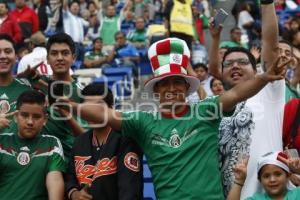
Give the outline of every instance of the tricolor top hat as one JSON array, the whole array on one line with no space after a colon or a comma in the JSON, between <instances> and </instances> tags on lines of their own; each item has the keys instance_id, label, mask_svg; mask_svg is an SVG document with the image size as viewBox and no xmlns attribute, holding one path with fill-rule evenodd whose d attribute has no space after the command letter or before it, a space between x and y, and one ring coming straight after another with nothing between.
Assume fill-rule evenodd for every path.
<instances>
[{"instance_id":1,"label":"tricolor top hat","mask_svg":"<svg viewBox=\"0 0 300 200\"><path fill-rule=\"evenodd\" d=\"M188 82L190 86L187 92L190 94L197 90L199 86L200 82L195 76L187 75L187 68L189 61L190 56L190 52L187 45L185 41L177 38L166 38L168 39L161 40L151 45L148 51L148 55L151 65L154 77L150 79L146 82L144 87L145 91L151 94L153 93L153 88L156 83L163 79L167 77L174 76L179 76L184 78Z\"/></svg>"}]
</instances>

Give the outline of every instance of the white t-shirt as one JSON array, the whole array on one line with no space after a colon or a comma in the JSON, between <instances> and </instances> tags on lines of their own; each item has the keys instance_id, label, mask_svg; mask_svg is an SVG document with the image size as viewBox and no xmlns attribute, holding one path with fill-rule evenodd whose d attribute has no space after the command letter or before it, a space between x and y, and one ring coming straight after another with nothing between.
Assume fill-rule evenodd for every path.
<instances>
[{"instance_id":1,"label":"white t-shirt","mask_svg":"<svg viewBox=\"0 0 300 200\"><path fill-rule=\"evenodd\" d=\"M285 100L285 84L284 79L267 85L257 94L248 100L237 105L235 113L230 117L224 117L220 124L220 135L219 148L220 154L222 179L226 196L234 180L233 168L237 162L238 158L239 152L244 152L249 153L250 157L247 169L247 178L242 190L241 199L244 199L252 195L256 192L262 192L262 188L257 178L257 161L259 157L269 152L282 150L282 131L283 115Z\"/></svg>"},{"instance_id":2,"label":"white t-shirt","mask_svg":"<svg viewBox=\"0 0 300 200\"><path fill-rule=\"evenodd\" d=\"M20 73L26 70L28 66L33 67L42 62L43 62L38 69L39 73L42 75L52 75L52 70L50 66L47 62L47 52L46 48L42 47L35 47L32 52L24 56L20 61L18 65L18 68L17 73Z\"/></svg>"},{"instance_id":3,"label":"white t-shirt","mask_svg":"<svg viewBox=\"0 0 300 200\"><path fill-rule=\"evenodd\" d=\"M246 33L246 31L243 27L243 25L247 24L251 22L254 22L254 19L253 18L248 11L244 10L240 12L238 18L238 27L243 31L241 32Z\"/></svg>"},{"instance_id":4,"label":"white t-shirt","mask_svg":"<svg viewBox=\"0 0 300 200\"><path fill-rule=\"evenodd\" d=\"M210 88L210 83L212 78L210 75L208 78L201 82L200 83L204 89L208 97L209 96L213 96L213 94ZM187 101L190 103L197 103L202 99L200 99L197 91L195 91L195 92L191 94L187 97Z\"/></svg>"}]
</instances>

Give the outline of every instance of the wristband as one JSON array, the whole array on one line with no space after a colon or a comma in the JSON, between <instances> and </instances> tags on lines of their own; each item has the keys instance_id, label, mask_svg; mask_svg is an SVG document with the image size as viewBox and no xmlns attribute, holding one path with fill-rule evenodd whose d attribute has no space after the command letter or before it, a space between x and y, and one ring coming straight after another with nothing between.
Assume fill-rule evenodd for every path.
<instances>
[{"instance_id":1,"label":"wristband","mask_svg":"<svg viewBox=\"0 0 300 200\"><path fill-rule=\"evenodd\" d=\"M272 4L274 1L272 0L262 0L260 1L262 5Z\"/></svg>"},{"instance_id":2,"label":"wristband","mask_svg":"<svg viewBox=\"0 0 300 200\"><path fill-rule=\"evenodd\" d=\"M78 189L76 188L74 188L70 190L68 194L68 198L71 200L71 198L72 194L76 191L78 191Z\"/></svg>"},{"instance_id":3,"label":"wristband","mask_svg":"<svg viewBox=\"0 0 300 200\"><path fill-rule=\"evenodd\" d=\"M245 185L240 183L239 183L235 181L234 180L234 184L239 185L237 186L243 187Z\"/></svg>"}]
</instances>

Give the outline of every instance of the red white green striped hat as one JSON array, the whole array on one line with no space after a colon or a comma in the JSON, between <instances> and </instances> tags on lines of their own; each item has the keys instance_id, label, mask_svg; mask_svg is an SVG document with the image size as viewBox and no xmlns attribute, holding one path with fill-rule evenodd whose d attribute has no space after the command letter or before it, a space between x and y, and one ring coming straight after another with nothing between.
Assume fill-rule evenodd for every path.
<instances>
[{"instance_id":1,"label":"red white green striped hat","mask_svg":"<svg viewBox=\"0 0 300 200\"><path fill-rule=\"evenodd\" d=\"M151 65L154 77L148 80L145 84L144 88L146 92L153 93L153 88L156 83L161 80L167 77L174 76L179 76L184 78L190 85L188 90L188 94L195 92L198 88L200 83L199 79L193 76L187 74L187 68L189 61L190 56L190 52L187 45L185 41L177 38L166 38L168 39L161 40L151 45L148 51L148 55Z\"/></svg>"}]
</instances>

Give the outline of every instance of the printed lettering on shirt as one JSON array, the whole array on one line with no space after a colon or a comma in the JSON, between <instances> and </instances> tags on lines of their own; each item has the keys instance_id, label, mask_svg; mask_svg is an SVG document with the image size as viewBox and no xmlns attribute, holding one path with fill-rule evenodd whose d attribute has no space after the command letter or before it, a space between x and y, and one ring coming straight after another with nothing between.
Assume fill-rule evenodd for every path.
<instances>
[{"instance_id":1,"label":"printed lettering on shirt","mask_svg":"<svg viewBox=\"0 0 300 200\"><path fill-rule=\"evenodd\" d=\"M140 170L140 161L137 154L133 152L128 152L125 156L124 160L124 164L128 169L133 171L135 172L139 172Z\"/></svg>"},{"instance_id":2,"label":"printed lettering on shirt","mask_svg":"<svg viewBox=\"0 0 300 200\"><path fill-rule=\"evenodd\" d=\"M100 160L99 159L94 167L94 165L86 164L84 163L87 161L92 157L90 156L75 156L74 158L76 175L78 180L80 184L86 184L91 185L92 182L97 178L102 176L107 175L115 174L117 171L117 158L115 155L114 157L110 159L108 158L104 158Z\"/></svg>"}]
</instances>

